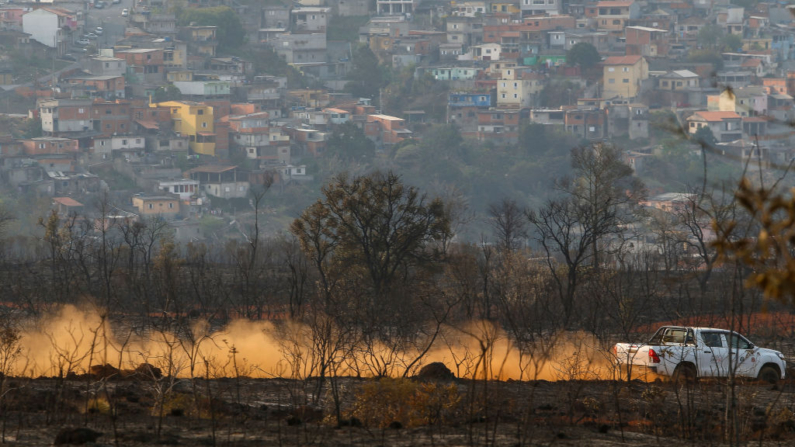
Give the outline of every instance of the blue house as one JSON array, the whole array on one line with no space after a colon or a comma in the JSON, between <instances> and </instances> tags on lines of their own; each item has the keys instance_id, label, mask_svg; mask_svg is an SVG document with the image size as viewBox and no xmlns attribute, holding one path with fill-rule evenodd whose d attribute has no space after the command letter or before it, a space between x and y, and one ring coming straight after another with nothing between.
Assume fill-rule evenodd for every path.
<instances>
[{"instance_id":1,"label":"blue house","mask_svg":"<svg viewBox=\"0 0 795 447\"><path fill-rule=\"evenodd\" d=\"M448 105L451 107L482 107L487 108L492 106L492 97L490 93L455 92L449 94Z\"/></svg>"}]
</instances>

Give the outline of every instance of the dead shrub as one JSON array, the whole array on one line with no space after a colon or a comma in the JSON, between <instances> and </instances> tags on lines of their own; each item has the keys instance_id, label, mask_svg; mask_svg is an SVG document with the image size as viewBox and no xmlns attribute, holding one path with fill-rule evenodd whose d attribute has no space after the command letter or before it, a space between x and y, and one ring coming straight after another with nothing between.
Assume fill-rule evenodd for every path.
<instances>
[{"instance_id":1,"label":"dead shrub","mask_svg":"<svg viewBox=\"0 0 795 447\"><path fill-rule=\"evenodd\" d=\"M365 426L371 427L386 428L395 422L399 422L402 427L411 427L449 422L457 413L460 402L460 396L456 384L448 384L416 382L409 379L401 379L383 378L377 381L370 382L362 386L356 396L352 416L362 421Z\"/></svg>"}]
</instances>

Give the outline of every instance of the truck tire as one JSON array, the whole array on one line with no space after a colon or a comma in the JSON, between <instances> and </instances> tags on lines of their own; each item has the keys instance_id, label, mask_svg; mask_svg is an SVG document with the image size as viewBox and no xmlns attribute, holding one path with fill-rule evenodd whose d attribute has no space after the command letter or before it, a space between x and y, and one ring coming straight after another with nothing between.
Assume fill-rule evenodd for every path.
<instances>
[{"instance_id":1,"label":"truck tire","mask_svg":"<svg viewBox=\"0 0 795 447\"><path fill-rule=\"evenodd\" d=\"M772 384L777 384L780 378L780 372L774 366L768 365L764 365L760 370L758 376L758 380Z\"/></svg>"},{"instance_id":2,"label":"truck tire","mask_svg":"<svg viewBox=\"0 0 795 447\"><path fill-rule=\"evenodd\" d=\"M695 368L692 364L688 363L680 363L675 369L672 378L674 382L678 384L685 383L694 383L697 379L697 373Z\"/></svg>"}]
</instances>

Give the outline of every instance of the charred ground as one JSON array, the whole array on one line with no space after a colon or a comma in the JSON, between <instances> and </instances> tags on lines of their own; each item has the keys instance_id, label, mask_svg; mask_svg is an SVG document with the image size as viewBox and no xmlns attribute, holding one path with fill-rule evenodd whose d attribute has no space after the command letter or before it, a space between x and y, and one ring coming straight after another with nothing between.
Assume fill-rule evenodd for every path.
<instances>
[{"instance_id":1,"label":"charred ground","mask_svg":"<svg viewBox=\"0 0 795 447\"><path fill-rule=\"evenodd\" d=\"M655 445L682 442L721 444L725 432L727 383L720 381L701 381L694 384L630 381L501 381L339 378L336 391L342 394L341 424L334 416L333 400L324 395L316 406L308 403L318 384L313 380L229 378L212 380L198 379L175 380L146 373L117 374L110 369L94 368L103 374L61 378L9 379L2 424L5 441L11 445L49 445L59 436L77 443L92 439L81 437L92 431L102 433L96 442L100 445L393 445ZM775 386L753 382L740 383L735 389L741 402L737 432L741 440L775 444L795 442L795 382L788 380ZM159 398L165 386L169 388L168 398L163 401L161 416ZM90 428L72 433L72 428Z\"/></svg>"}]
</instances>

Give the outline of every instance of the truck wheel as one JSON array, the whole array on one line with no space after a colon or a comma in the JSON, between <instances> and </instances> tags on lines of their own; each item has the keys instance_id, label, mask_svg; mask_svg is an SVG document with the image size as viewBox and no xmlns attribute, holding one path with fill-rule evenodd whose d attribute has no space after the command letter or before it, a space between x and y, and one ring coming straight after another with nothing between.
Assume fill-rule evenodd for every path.
<instances>
[{"instance_id":1,"label":"truck wheel","mask_svg":"<svg viewBox=\"0 0 795 447\"><path fill-rule=\"evenodd\" d=\"M761 368L761 369L758 375L758 380L766 382L771 384L775 384L779 381L780 377L780 373L775 367L771 366L765 366Z\"/></svg>"},{"instance_id":2,"label":"truck wheel","mask_svg":"<svg viewBox=\"0 0 795 447\"><path fill-rule=\"evenodd\" d=\"M684 363L677 366L674 371L672 378L674 382L678 384L687 383L694 383L697 378L696 368L692 365L687 363Z\"/></svg>"}]
</instances>

